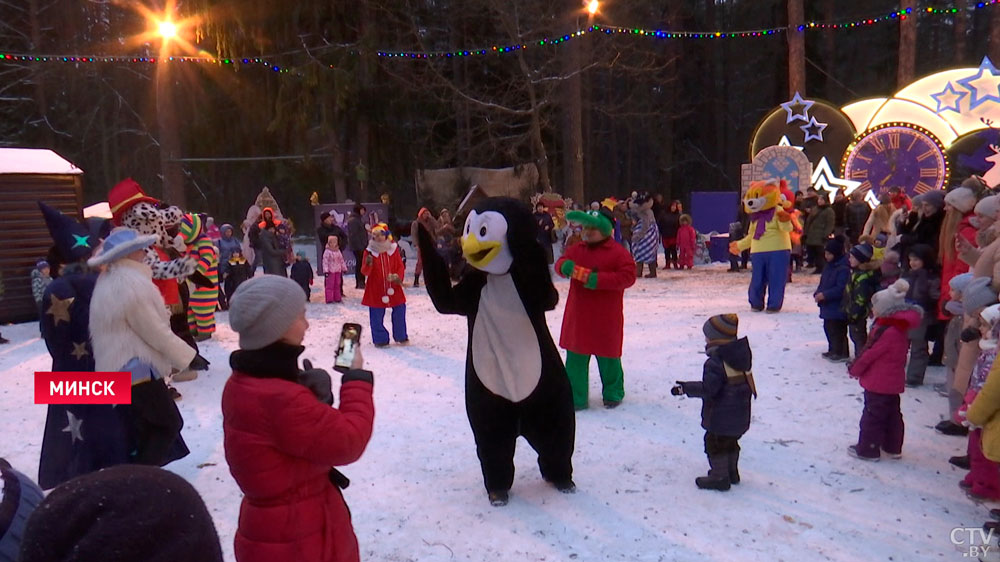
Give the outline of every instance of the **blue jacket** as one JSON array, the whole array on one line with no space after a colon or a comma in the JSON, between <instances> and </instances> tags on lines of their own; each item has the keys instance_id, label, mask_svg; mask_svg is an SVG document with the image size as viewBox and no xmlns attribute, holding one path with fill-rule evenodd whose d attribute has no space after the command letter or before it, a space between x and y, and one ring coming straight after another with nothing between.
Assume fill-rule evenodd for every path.
<instances>
[{"instance_id":1,"label":"blue jacket","mask_svg":"<svg viewBox=\"0 0 1000 562\"><path fill-rule=\"evenodd\" d=\"M847 256L843 255L833 261L828 263L822 272L819 284L813 295L823 293L825 299L818 304L821 318L831 320L847 320L847 315L842 306L845 289L850 278L850 271Z\"/></svg>"},{"instance_id":2,"label":"blue jacket","mask_svg":"<svg viewBox=\"0 0 1000 562\"><path fill-rule=\"evenodd\" d=\"M747 337L711 349L703 368L703 380L679 382L686 396L702 399L702 428L717 435L740 437L749 429L751 416L751 397L753 392L748 381L743 377L731 378L725 369L727 365L733 370L733 374L751 372L752 356Z\"/></svg>"}]
</instances>

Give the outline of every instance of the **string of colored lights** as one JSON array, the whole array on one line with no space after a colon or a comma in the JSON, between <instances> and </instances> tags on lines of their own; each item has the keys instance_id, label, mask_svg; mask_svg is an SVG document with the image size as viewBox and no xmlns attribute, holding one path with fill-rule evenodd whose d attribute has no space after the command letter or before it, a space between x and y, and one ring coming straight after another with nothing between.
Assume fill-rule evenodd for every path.
<instances>
[{"instance_id":1,"label":"string of colored lights","mask_svg":"<svg viewBox=\"0 0 1000 562\"><path fill-rule=\"evenodd\" d=\"M920 15L949 15L958 13L961 9L953 7L942 8L929 6L919 9L908 8L904 10L898 10L881 16L843 22L819 22L813 21L796 27L800 31L811 29L846 29L869 26L898 19L904 21L913 14ZM966 7L967 11L980 10L1000 3L1000 0L979 1L975 5Z\"/></svg>"},{"instance_id":2,"label":"string of colored lights","mask_svg":"<svg viewBox=\"0 0 1000 562\"><path fill-rule=\"evenodd\" d=\"M656 39L691 38L698 39L719 38L754 37L768 36L786 31L785 27L735 31L671 31L601 25L593 25L588 28L554 38L544 38L530 43L506 45L495 45L490 47L470 50L446 51L378 51L378 57L394 58L427 59L478 56L492 54L501 54L526 49L532 46L551 46L558 45L573 39L595 33L602 33L607 35L620 34L634 35Z\"/></svg>"},{"instance_id":3,"label":"string of colored lights","mask_svg":"<svg viewBox=\"0 0 1000 562\"><path fill-rule=\"evenodd\" d=\"M397 51L381 50L375 51L378 57L394 59L432 59L480 56L509 53L534 47L557 46L573 39L593 34L638 36L650 39L711 39L767 37L788 31L788 27L778 27L732 31L682 31L625 27L596 24L587 28L552 38L545 38L530 42L451 51ZM927 7L918 9L897 10L880 16L848 21L833 22L813 21L797 26L797 30L826 29L838 30L865 27L898 20L904 20L910 16L951 15L960 12L958 7ZM43 63L55 62L72 63L121 63L154 64L159 60L155 57L98 55L50 55L0 52L0 62ZM190 62L228 66L264 66L276 73L293 72L290 68L280 66L260 57L215 58L211 57L172 56L163 60L184 63ZM983 0L967 7L969 11L979 10L1000 4L1000 0ZM305 49L284 54L303 54ZM359 55L362 51L350 50L350 54Z\"/></svg>"},{"instance_id":4,"label":"string of colored lights","mask_svg":"<svg viewBox=\"0 0 1000 562\"><path fill-rule=\"evenodd\" d=\"M75 63L123 63L154 64L158 61L163 62L190 63L206 63L218 65L245 66L261 65L267 67L275 73L289 73L291 69L280 66L261 58L256 57L236 58L195 57L187 56L171 56L161 60L155 57L135 56L77 55L25 54L0 53L0 63L7 62L22 62L35 63L52 62Z\"/></svg>"}]
</instances>

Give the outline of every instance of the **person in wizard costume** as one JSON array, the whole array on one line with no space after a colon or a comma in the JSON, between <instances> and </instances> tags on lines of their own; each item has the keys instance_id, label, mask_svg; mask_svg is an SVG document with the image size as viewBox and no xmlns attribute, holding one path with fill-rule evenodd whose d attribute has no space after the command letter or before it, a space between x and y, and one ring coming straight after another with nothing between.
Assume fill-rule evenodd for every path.
<instances>
[{"instance_id":1,"label":"person in wizard costume","mask_svg":"<svg viewBox=\"0 0 1000 562\"><path fill-rule=\"evenodd\" d=\"M95 363L89 330L90 305L98 275L87 266L86 262L100 241L88 228L40 201L39 206L54 242L54 247L49 254L49 263L56 262L52 269L59 274L46 289L42 299L40 327L42 337L52 358L52 372L94 372ZM50 489L77 476L129 461L129 453L126 411L109 405L49 405L41 449L38 483L44 489Z\"/></svg>"},{"instance_id":2,"label":"person in wizard costume","mask_svg":"<svg viewBox=\"0 0 1000 562\"><path fill-rule=\"evenodd\" d=\"M596 211L572 211L566 214L567 221L581 224L583 241L568 248L555 264L555 269L560 275L572 279L561 330L560 344L567 352L566 367L573 391L574 408L579 410L588 408L588 386L590 355L596 355L603 388L603 403L606 408L616 408L624 398L624 378L621 360L624 328L623 301L624 290L635 284L637 276L636 266L629 252L613 239L613 217L606 207Z\"/></svg>"},{"instance_id":3,"label":"person in wizard costume","mask_svg":"<svg viewBox=\"0 0 1000 562\"><path fill-rule=\"evenodd\" d=\"M552 283L544 251L536 239L536 224L530 208L519 200L500 198L484 198L470 211L462 234L462 252L470 266L453 288L445 260L435 251L432 236L421 226L418 235L427 291L439 313L466 316L469 330L465 379L466 409L475 439L488 498L494 507L507 504L514 476L514 455L517 438L523 435L538 454L538 464L543 478L563 493L573 493L576 487L572 479L572 458L575 440L575 417L570 384L561 358L549 332L544 315L558 304L558 293Z\"/></svg>"}]
</instances>

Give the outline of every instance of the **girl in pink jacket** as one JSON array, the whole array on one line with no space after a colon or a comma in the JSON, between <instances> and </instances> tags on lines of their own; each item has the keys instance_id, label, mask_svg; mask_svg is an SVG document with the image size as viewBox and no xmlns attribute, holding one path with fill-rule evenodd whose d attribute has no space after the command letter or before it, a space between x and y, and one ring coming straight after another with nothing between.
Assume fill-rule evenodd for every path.
<instances>
[{"instance_id":1,"label":"girl in pink jacket","mask_svg":"<svg viewBox=\"0 0 1000 562\"><path fill-rule=\"evenodd\" d=\"M900 395L904 392L905 371L909 347L908 332L920 324L923 313L920 307L906 303L905 297L910 285L905 280L900 279L887 288L874 294L872 298L872 308L875 318L868 341L858 357L847 366L850 376L858 379L864 391L864 408L860 423L858 443L847 448L850 455L863 460L879 461L883 451L892 459L900 459L904 435L904 426L900 405Z\"/></svg>"},{"instance_id":2,"label":"girl in pink jacket","mask_svg":"<svg viewBox=\"0 0 1000 562\"><path fill-rule=\"evenodd\" d=\"M323 270L325 277L325 303L340 303L342 300L342 283L343 273L347 271L347 267L342 253L339 248L339 240L337 236L330 236L327 241L327 245L323 254L322 261Z\"/></svg>"}]
</instances>

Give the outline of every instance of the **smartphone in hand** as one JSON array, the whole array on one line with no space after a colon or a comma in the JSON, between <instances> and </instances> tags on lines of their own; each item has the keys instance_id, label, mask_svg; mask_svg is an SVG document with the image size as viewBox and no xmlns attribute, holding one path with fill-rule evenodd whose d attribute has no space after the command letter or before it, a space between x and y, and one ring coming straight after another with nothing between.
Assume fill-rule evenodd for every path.
<instances>
[{"instance_id":1,"label":"smartphone in hand","mask_svg":"<svg viewBox=\"0 0 1000 562\"><path fill-rule=\"evenodd\" d=\"M341 372L346 372L350 369L355 357L360 341L362 326L356 323L344 323L342 329L338 346L334 369Z\"/></svg>"}]
</instances>

